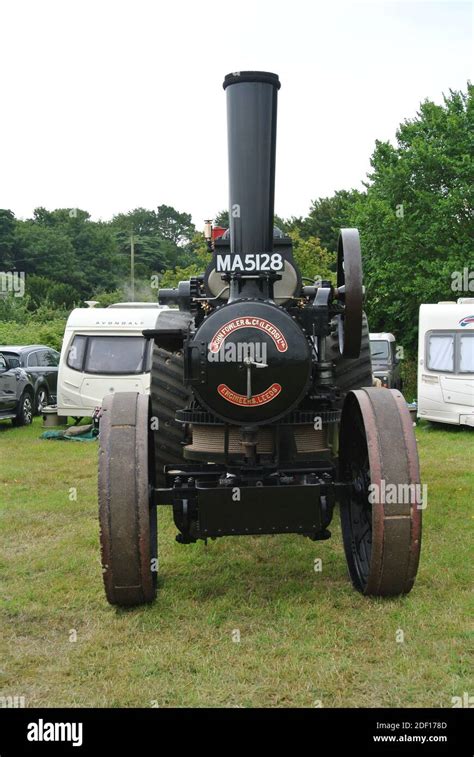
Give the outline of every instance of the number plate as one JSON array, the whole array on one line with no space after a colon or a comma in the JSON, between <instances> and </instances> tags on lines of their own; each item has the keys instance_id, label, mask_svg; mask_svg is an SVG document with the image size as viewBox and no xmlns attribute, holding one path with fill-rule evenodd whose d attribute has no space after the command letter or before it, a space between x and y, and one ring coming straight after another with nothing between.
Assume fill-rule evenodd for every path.
<instances>
[{"instance_id":1,"label":"number plate","mask_svg":"<svg viewBox=\"0 0 474 757\"><path fill-rule=\"evenodd\" d=\"M216 259L216 271L221 273L228 272L241 272L245 273L266 272L274 272L283 271L284 263L281 253L248 253L243 255L226 253L228 254L217 254Z\"/></svg>"}]
</instances>

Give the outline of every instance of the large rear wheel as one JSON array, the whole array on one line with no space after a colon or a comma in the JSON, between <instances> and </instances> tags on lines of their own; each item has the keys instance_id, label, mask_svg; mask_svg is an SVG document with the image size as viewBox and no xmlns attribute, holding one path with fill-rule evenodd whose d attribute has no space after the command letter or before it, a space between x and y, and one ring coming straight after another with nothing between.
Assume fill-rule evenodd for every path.
<instances>
[{"instance_id":1,"label":"large rear wheel","mask_svg":"<svg viewBox=\"0 0 474 757\"><path fill-rule=\"evenodd\" d=\"M362 327L360 353L358 358L345 358L340 354L339 345L339 339L337 331L332 333L326 340L327 360L332 361L335 365L335 375L336 383L341 392L341 398L337 405L342 407L343 401L347 393L351 390L372 386L372 370L369 335L369 328L366 316L364 312L362 320Z\"/></svg>"},{"instance_id":2,"label":"large rear wheel","mask_svg":"<svg viewBox=\"0 0 474 757\"><path fill-rule=\"evenodd\" d=\"M346 397L342 414L340 436L340 478L351 486L341 502L341 521L345 553L351 578L355 588L367 595L386 596L405 594L411 590L417 573L421 542L421 486L417 450L412 421L403 396L396 390L368 388L350 392Z\"/></svg>"},{"instance_id":3,"label":"large rear wheel","mask_svg":"<svg viewBox=\"0 0 474 757\"><path fill-rule=\"evenodd\" d=\"M156 594L157 562L157 532L156 509L151 502L151 488L153 472L153 449L150 443L149 396L141 394L125 392L106 396L103 401L99 439L99 477L98 486L101 556L105 590L108 601L113 605L130 606L152 601Z\"/></svg>"},{"instance_id":4,"label":"large rear wheel","mask_svg":"<svg viewBox=\"0 0 474 757\"><path fill-rule=\"evenodd\" d=\"M183 384L183 356L181 351L175 352L169 352L154 345L151 376L151 399L153 426L156 430L153 435L154 449L155 480L158 487L164 487L166 483L164 465L180 466L183 461L183 444L184 438L183 425L175 420L176 411L185 408L190 400L190 392Z\"/></svg>"}]
</instances>

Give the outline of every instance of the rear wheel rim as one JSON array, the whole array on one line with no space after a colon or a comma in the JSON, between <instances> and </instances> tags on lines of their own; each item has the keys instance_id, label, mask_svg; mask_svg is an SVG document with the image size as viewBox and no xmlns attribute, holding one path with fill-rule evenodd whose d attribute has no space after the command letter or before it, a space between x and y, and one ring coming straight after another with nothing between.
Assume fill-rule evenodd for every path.
<instances>
[{"instance_id":1,"label":"rear wheel rim","mask_svg":"<svg viewBox=\"0 0 474 757\"><path fill-rule=\"evenodd\" d=\"M420 479L416 446L411 419L402 395L395 390L369 388L351 392L347 397L341 422L340 455L341 477L351 485L341 506L341 521L346 557L350 574L355 587L365 594L387 596L406 593L411 590L417 571L421 541ZM398 499L394 502L385 494L395 483ZM401 495L407 485L415 485L410 491L410 502Z\"/></svg>"}]
</instances>

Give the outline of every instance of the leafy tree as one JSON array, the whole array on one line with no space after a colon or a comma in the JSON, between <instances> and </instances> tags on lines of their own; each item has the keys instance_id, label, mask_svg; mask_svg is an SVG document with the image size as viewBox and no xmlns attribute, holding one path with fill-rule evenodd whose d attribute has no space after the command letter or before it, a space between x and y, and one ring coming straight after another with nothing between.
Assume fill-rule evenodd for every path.
<instances>
[{"instance_id":1,"label":"leafy tree","mask_svg":"<svg viewBox=\"0 0 474 757\"><path fill-rule=\"evenodd\" d=\"M75 289L77 298L82 299L89 297L92 291L99 286L113 288L116 284L116 278L119 274L119 262L115 238L108 225L91 221L88 212L77 209L63 209L48 211L43 208L36 208L33 219L16 224L14 262L17 269L29 274L36 274L52 281L69 285Z\"/></svg>"},{"instance_id":2,"label":"leafy tree","mask_svg":"<svg viewBox=\"0 0 474 757\"><path fill-rule=\"evenodd\" d=\"M313 237L319 238L323 247L330 251L337 252L339 229L354 226L355 208L363 194L356 190L339 190L332 197L318 198L312 202L308 216L303 218L292 218L288 223L290 228L297 229L304 240Z\"/></svg>"},{"instance_id":3,"label":"leafy tree","mask_svg":"<svg viewBox=\"0 0 474 757\"><path fill-rule=\"evenodd\" d=\"M34 275L28 275L26 282L29 299L29 309L34 310L45 304L57 309L72 309L76 304L80 306L80 297L76 288L68 284L49 279L46 277Z\"/></svg>"},{"instance_id":4,"label":"leafy tree","mask_svg":"<svg viewBox=\"0 0 474 757\"><path fill-rule=\"evenodd\" d=\"M471 158L473 145L473 87L468 85L467 93L451 91L441 106L426 100L413 120L403 121L396 134L397 146L378 141L371 160L372 169L367 186L367 197L357 200L354 217L362 235L365 279L369 317L372 329L393 331L401 342L414 350L416 346L419 303L453 299L463 293L452 292L453 274L474 265L472 250L473 216L473 179Z\"/></svg>"},{"instance_id":5,"label":"leafy tree","mask_svg":"<svg viewBox=\"0 0 474 757\"><path fill-rule=\"evenodd\" d=\"M214 226L218 226L224 228L229 228L229 215L228 210L223 210L218 213L214 219Z\"/></svg>"},{"instance_id":6,"label":"leafy tree","mask_svg":"<svg viewBox=\"0 0 474 757\"><path fill-rule=\"evenodd\" d=\"M112 219L111 225L115 233L121 257L129 272L129 266L131 243L131 235L133 234L136 259L136 274L145 278L146 274L160 272L174 266L186 258L187 248L191 241L194 231L190 214L180 213L170 206L160 205L156 211L139 208L124 214L119 214Z\"/></svg>"},{"instance_id":7,"label":"leafy tree","mask_svg":"<svg viewBox=\"0 0 474 757\"><path fill-rule=\"evenodd\" d=\"M29 298L27 294L22 297L17 297L11 292L3 293L0 297L0 324L3 322L9 322L26 323L28 320L31 314L28 309L29 303Z\"/></svg>"},{"instance_id":8,"label":"leafy tree","mask_svg":"<svg viewBox=\"0 0 474 757\"><path fill-rule=\"evenodd\" d=\"M0 265L3 269L7 269L12 266L14 245L15 243L15 234L16 220L12 211L5 209L0 209Z\"/></svg>"},{"instance_id":9,"label":"leafy tree","mask_svg":"<svg viewBox=\"0 0 474 757\"><path fill-rule=\"evenodd\" d=\"M203 234L196 233L193 238L191 245L192 249L190 253L190 262L185 266L178 266L173 270L167 270L160 279L160 287L175 287L181 281L197 276L205 271L211 260L211 257L204 239Z\"/></svg>"},{"instance_id":10,"label":"leafy tree","mask_svg":"<svg viewBox=\"0 0 474 757\"><path fill-rule=\"evenodd\" d=\"M67 234L63 230L40 224L30 220L17 224L15 234L15 249L14 264L19 271L24 271L26 275L35 274L48 278L53 275L55 280L64 281L69 280L73 286L79 286L81 276L73 245Z\"/></svg>"},{"instance_id":11,"label":"leafy tree","mask_svg":"<svg viewBox=\"0 0 474 757\"><path fill-rule=\"evenodd\" d=\"M180 245L191 241L196 231L195 227L191 219L191 214L177 211L173 207L165 205L159 205L156 214L158 232L161 238L170 240L177 245Z\"/></svg>"},{"instance_id":12,"label":"leafy tree","mask_svg":"<svg viewBox=\"0 0 474 757\"><path fill-rule=\"evenodd\" d=\"M214 219L214 226L219 226L223 228L229 228L229 215L228 210L223 210L218 213ZM277 215L274 215L274 225L286 233L290 230L290 226L289 222Z\"/></svg>"},{"instance_id":13,"label":"leafy tree","mask_svg":"<svg viewBox=\"0 0 474 757\"><path fill-rule=\"evenodd\" d=\"M293 243L293 254L303 276L313 280L317 277L335 282L335 276L336 258L335 254L322 247L320 241L317 237L310 237L307 239L303 239L298 229L290 232Z\"/></svg>"}]
</instances>

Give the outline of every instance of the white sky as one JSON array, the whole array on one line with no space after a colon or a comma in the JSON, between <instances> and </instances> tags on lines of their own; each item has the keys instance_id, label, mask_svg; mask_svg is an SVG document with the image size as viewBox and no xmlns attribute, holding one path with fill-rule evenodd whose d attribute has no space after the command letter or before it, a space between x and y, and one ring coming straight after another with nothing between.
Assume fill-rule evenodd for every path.
<instances>
[{"instance_id":1,"label":"white sky","mask_svg":"<svg viewBox=\"0 0 474 757\"><path fill-rule=\"evenodd\" d=\"M465 2L312 2L308 0L209 0L154 2L150 0L61 0L3 2L0 11L0 55L2 115L0 121L0 207L12 209L18 217L30 217L35 207L80 207L103 219L139 206L153 208L163 203L191 213L197 226L227 205L227 168L224 75L230 71L252 69L273 71L280 75L275 212L286 217L307 213L311 200L339 189L361 188L376 139L393 139L399 122L415 115L420 102L427 97L441 103L443 91L466 88L467 79L472 77L472 4Z\"/></svg>"}]
</instances>

